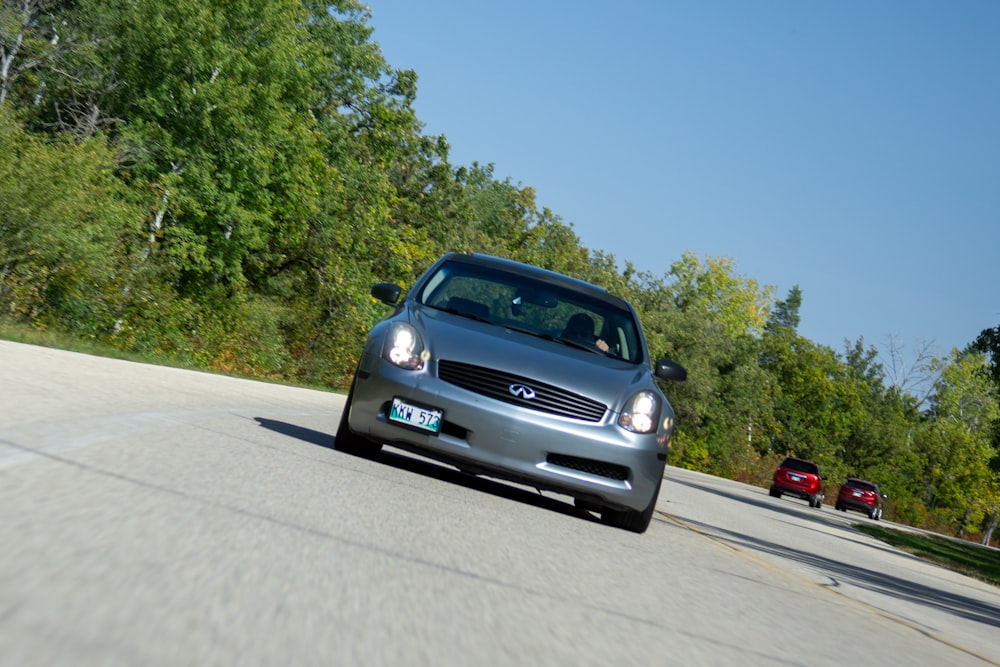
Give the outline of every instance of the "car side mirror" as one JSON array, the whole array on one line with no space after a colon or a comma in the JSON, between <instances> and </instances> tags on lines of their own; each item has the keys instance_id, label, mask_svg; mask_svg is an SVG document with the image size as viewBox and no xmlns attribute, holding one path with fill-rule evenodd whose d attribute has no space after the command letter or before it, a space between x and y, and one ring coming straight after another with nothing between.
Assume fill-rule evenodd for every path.
<instances>
[{"instance_id":1,"label":"car side mirror","mask_svg":"<svg viewBox=\"0 0 1000 667\"><path fill-rule=\"evenodd\" d=\"M389 305L396 305L402 291L401 287L393 283L377 283L371 287L371 295L378 300Z\"/></svg>"},{"instance_id":2,"label":"car side mirror","mask_svg":"<svg viewBox=\"0 0 1000 667\"><path fill-rule=\"evenodd\" d=\"M685 368L679 364L668 359L664 358L657 361L655 368L655 376L659 379L664 380L685 381L687 377L687 372Z\"/></svg>"}]
</instances>

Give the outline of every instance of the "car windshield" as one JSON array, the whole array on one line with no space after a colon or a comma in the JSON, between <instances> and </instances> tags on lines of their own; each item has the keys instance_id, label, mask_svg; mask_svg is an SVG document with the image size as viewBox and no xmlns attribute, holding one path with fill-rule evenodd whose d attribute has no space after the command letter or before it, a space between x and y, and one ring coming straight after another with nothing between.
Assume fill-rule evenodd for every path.
<instances>
[{"instance_id":1,"label":"car windshield","mask_svg":"<svg viewBox=\"0 0 1000 667\"><path fill-rule=\"evenodd\" d=\"M425 284L416 298L418 302L428 306L535 335L635 363L643 362L643 357L637 325L631 312L607 300L597 299L584 293L499 269L458 262L446 262Z\"/></svg>"}]
</instances>

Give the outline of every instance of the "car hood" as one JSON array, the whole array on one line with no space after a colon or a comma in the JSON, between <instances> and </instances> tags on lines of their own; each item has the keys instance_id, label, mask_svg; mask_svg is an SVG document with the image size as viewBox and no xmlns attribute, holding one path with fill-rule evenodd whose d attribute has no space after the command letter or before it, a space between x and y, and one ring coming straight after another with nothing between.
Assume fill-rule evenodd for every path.
<instances>
[{"instance_id":1,"label":"car hood","mask_svg":"<svg viewBox=\"0 0 1000 667\"><path fill-rule=\"evenodd\" d=\"M649 388L662 395L653 378L650 368L644 364L634 364L504 327L421 306L416 306L409 310L408 318L424 335L424 343L432 358L460 362L508 372L529 379L557 386L601 402L614 411L620 410L623 400L640 388ZM664 395L664 405L669 406Z\"/></svg>"}]
</instances>

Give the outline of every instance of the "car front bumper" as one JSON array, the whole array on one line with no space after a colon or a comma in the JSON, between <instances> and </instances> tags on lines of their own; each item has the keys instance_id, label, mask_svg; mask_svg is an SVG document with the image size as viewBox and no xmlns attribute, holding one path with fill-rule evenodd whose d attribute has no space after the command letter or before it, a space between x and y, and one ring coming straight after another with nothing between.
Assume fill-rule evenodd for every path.
<instances>
[{"instance_id":1,"label":"car front bumper","mask_svg":"<svg viewBox=\"0 0 1000 667\"><path fill-rule=\"evenodd\" d=\"M636 435L615 424L616 415L608 409L600 422L589 422L547 414L503 402L442 381L431 370L405 371L378 358L369 357L365 372L359 372L355 382L348 421L352 431L367 438L441 459L468 471L532 485L610 506L641 511L647 507L663 475L667 451L665 439L656 433ZM415 431L390 421L388 413L393 397L443 411L442 430L436 435Z\"/></svg>"},{"instance_id":2,"label":"car front bumper","mask_svg":"<svg viewBox=\"0 0 1000 667\"><path fill-rule=\"evenodd\" d=\"M820 489L810 487L793 485L787 482L773 482L774 488L784 494L790 495L809 500L818 495L824 494Z\"/></svg>"},{"instance_id":3,"label":"car front bumper","mask_svg":"<svg viewBox=\"0 0 1000 667\"><path fill-rule=\"evenodd\" d=\"M838 504L844 508L862 512L869 514L874 510L875 506L864 502L864 501L853 498L838 498Z\"/></svg>"}]
</instances>

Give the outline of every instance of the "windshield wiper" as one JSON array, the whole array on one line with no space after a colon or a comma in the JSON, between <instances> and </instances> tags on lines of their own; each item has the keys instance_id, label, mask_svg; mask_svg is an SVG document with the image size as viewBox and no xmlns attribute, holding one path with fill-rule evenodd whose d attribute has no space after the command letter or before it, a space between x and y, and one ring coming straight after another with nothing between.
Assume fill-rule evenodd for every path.
<instances>
[{"instance_id":1,"label":"windshield wiper","mask_svg":"<svg viewBox=\"0 0 1000 667\"><path fill-rule=\"evenodd\" d=\"M569 339L554 337L554 339L563 344L588 351L597 354L604 355L598 348L593 345Z\"/></svg>"},{"instance_id":2,"label":"windshield wiper","mask_svg":"<svg viewBox=\"0 0 1000 667\"><path fill-rule=\"evenodd\" d=\"M502 326L508 329L565 345L603 355L601 351L595 347L581 342L526 328L503 322Z\"/></svg>"},{"instance_id":3,"label":"windshield wiper","mask_svg":"<svg viewBox=\"0 0 1000 667\"><path fill-rule=\"evenodd\" d=\"M462 310L451 307L435 307L442 311L457 315L478 321L488 323L494 323L491 319Z\"/></svg>"},{"instance_id":4,"label":"windshield wiper","mask_svg":"<svg viewBox=\"0 0 1000 667\"><path fill-rule=\"evenodd\" d=\"M540 333L534 330L506 323L501 324L504 328L534 336L549 339L553 339L552 335Z\"/></svg>"},{"instance_id":5,"label":"windshield wiper","mask_svg":"<svg viewBox=\"0 0 1000 667\"><path fill-rule=\"evenodd\" d=\"M592 345L578 341L544 333L535 333L538 337L572 347L584 350L598 354L603 354L601 351Z\"/></svg>"}]
</instances>

